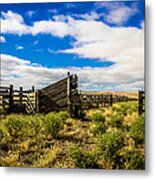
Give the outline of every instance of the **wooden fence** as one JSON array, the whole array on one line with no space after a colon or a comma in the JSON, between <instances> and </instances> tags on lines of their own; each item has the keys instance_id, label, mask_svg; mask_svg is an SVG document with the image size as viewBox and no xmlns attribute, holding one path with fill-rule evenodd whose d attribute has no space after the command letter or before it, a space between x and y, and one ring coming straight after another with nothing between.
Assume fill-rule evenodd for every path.
<instances>
[{"instance_id":1,"label":"wooden fence","mask_svg":"<svg viewBox=\"0 0 155 180\"><path fill-rule=\"evenodd\" d=\"M78 80L76 75L70 75L70 73L67 74L69 75L65 78L57 82L42 89L38 91L39 107L39 112L43 113L47 113L51 111L56 111L67 110L70 112L71 112L72 102L74 96L77 95L77 80Z\"/></svg>"},{"instance_id":2,"label":"wooden fence","mask_svg":"<svg viewBox=\"0 0 155 180\"><path fill-rule=\"evenodd\" d=\"M121 97L121 95L105 94L101 94L97 95L96 93L92 94L91 92L91 94L83 93L79 93L80 101L80 102L84 108L85 109L96 108L108 106L112 106L113 104L113 103L126 101L130 100L132 99L130 99L126 96L122 95Z\"/></svg>"},{"instance_id":3,"label":"wooden fence","mask_svg":"<svg viewBox=\"0 0 155 180\"><path fill-rule=\"evenodd\" d=\"M71 75L68 73L67 77L59 81L39 90L35 90L33 86L31 90L25 91L21 86L18 90L14 89L12 85L9 87L0 87L0 114L6 112L6 113L19 112L30 114L39 113L47 113L53 111L60 111L67 110L70 114L78 115L81 111L92 108L96 108L108 106L112 106L113 103L131 100L135 100L123 95L104 94L100 94L89 92L84 92L78 91L78 79L77 75ZM139 115L144 111L144 94L141 90L139 93Z\"/></svg>"},{"instance_id":4,"label":"wooden fence","mask_svg":"<svg viewBox=\"0 0 155 180\"><path fill-rule=\"evenodd\" d=\"M139 91L139 115L141 115L144 111L145 113L145 92L143 91Z\"/></svg>"},{"instance_id":5,"label":"wooden fence","mask_svg":"<svg viewBox=\"0 0 155 180\"><path fill-rule=\"evenodd\" d=\"M13 85L8 86L10 87L0 87L0 114L4 113L8 114L9 113L13 113L11 112L17 113L21 112L23 113L32 114L36 112L36 94L33 86L32 89L27 91L28 90L23 90L22 86L21 88L20 86L19 90L13 88Z\"/></svg>"}]
</instances>

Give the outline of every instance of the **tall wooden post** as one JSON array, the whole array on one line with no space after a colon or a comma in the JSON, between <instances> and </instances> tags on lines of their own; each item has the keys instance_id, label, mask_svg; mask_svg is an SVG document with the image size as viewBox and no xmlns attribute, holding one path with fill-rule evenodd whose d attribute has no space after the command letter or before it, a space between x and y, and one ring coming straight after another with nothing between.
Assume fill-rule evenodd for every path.
<instances>
[{"instance_id":1,"label":"tall wooden post","mask_svg":"<svg viewBox=\"0 0 155 180\"><path fill-rule=\"evenodd\" d=\"M9 112L10 114L13 110L13 85L10 85L10 89L9 100Z\"/></svg>"},{"instance_id":2,"label":"tall wooden post","mask_svg":"<svg viewBox=\"0 0 155 180\"><path fill-rule=\"evenodd\" d=\"M33 85L32 87L32 92L36 91L35 90L35 87Z\"/></svg>"},{"instance_id":3,"label":"tall wooden post","mask_svg":"<svg viewBox=\"0 0 155 180\"><path fill-rule=\"evenodd\" d=\"M33 110L33 113L36 113L36 101L35 88L36 87L32 86L32 90L31 91L32 93L29 97L29 98L31 102L30 102L32 106Z\"/></svg>"},{"instance_id":4,"label":"tall wooden post","mask_svg":"<svg viewBox=\"0 0 155 180\"><path fill-rule=\"evenodd\" d=\"M71 102L71 88L70 84L71 86L70 77L70 72L68 72L67 75L68 75L67 80L67 109L68 113L72 113Z\"/></svg>"},{"instance_id":5,"label":"tall wooden post","mask_svg":"<svg viewBox=\"0 0 155 180\"><path fill-rule=\"evenodd\" d=\"M113 104L113 95L111 93L109 96L109 105L112 106Z\"/></svg>"},{"instance_id":6,"label":"tall wooden post","mask_svg":"<svg viewBox=\"0 0 155 180\"><path fill-rule=\"evenodd\" d=\"M99 107L99 94L97 97L97 103L96 104L98 109Z\"/></svg>"},{"instance_id":7,"label":"tall wooden post","mask_svg":"<svg viewBox=\"0 0 155 180\"><path fill-rule=\"evenodd\" d=\"M22 103L23 91L23 87L20 87L19 97L20 99L20 105L22 108Z\"/></svg>"},{"instance_id":8,"label":"tall wooden post","mask_svg":"<svg viewBox=\"0 0 155 180\"><path fill-rule=\"evenodd\" d=\"M143 110L143 97L142 93L144 92L140 91L139 92L139 116L142 114Z\"/></svg>"},{"instance_id":9,"label":"tall wooden post","mask_svg":"<svg viewBox=\"0 0 155 180\"><path fill-rule=\"evenodd\" d=\"M35 109L36 113L39 113L39 91L36 91L35 94Z\"/></svg>"}]
</instances>

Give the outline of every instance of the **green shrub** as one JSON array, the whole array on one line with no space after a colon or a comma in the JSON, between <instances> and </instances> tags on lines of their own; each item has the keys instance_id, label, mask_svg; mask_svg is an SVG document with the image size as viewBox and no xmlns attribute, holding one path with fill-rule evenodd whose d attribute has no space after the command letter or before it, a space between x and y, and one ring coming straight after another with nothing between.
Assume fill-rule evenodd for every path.
<instances>
[{"instance_id":1,"label":"green shrub","mask_svg":"<svg viewBox=\"0 0 155 180\"><path fill-rule=\"evenodd\" d=\"M65 111L61 111L58 113L58 117L59 115L60 117L63 121L67 120L70 116L68 115L70 114Z\"/></svg>"},{"instance_id":2,"label":"green shrub","mask_svg":"<svg viewBox=\"0 0 155 180\"><path fill-rule=\"evenodd\" d=\"M134 112L138 112L138 103L136 102L131 102L127 101L129 102L121 102L120 105L120 112L124 114L125 117L127 114L131 114L130 115Z\"/></svg>"},{"instance_id":3,"label":"green shrub","mask_svg":"<svg viewBox=\"0 0 155 180\"><path fill-rule=\"evenodd\" d=\"M22 115L12 114L14 115L11 115L7 116L7 117L4 123L7 128L8 131L10 135L16 137L20 137L18 136L22 137L27 135L28 123L30 122L26 121L26 118Z\"/></svg>"},{"instance_id":4,"label":"green shrub","mask_svg":"<svg viewBox=\"0 0 155 180\"><path fill-rule=\"evenodd\" d=\"M101 112L97 112L93 113L92 117L92 121L95 122L105 122L105 118Z\"/></svg>"},{"instance_id":5,"label":"green shrub","mask_svg":"<svg viewBox=\"0 0 155 180\"><path fill-rule=\"evenodd\" d=\"M25 116L26 120L27 119L29 127L29 129L27 129L27 132L29 136L33 136L43 132L45 130L45 126L43 115L39 114L37 114L32 116L28 115L30 116Z\"/></svg>"},{"instance_id":6,"label":"green shrub","mask_svg":"<svg viewBox=\"0 0 155 180\"><path fill-rule=\"evenodd\" d=\"M51 134L52 136L56 136L59 131L63 129L63 122L61 118L58 114L51 112L53 113L50 113L45 116L45 124L47 132Z\"/></svg>"},{"instance_id":7,"label":"green shrub","mask_svg":"<svg viewBox=\"0 0 155 180\"><path fill-rule=\"evenodd\" d=\"M124 118L124 115L120 113L116 113L118 114L112 114L110 117L109 122L112 127L115 127L120 128L122 126Z\"/></svg>"},{"instance_id":8,"label":"green shrub","mask_svg":"<svg viewBox=\"0 0 155 180\"><path fill-rule=\"evenodd\" d=\"M71 158L72 158L74 162L76 167L79 168L93 168L97 167L97 160L98 158L96 153L88 152L83 150L76 145L76 146L71 147L69 151L69 154Z\"/></svg>"},{"instance_id":9,"label":"green shrub","mask_svg":"<svg viewBox=\"0 0 155 180\"><path fill-rule=\"evenodd\" d=\"M125 169L134 170L144 170L145 168L145 158L143 154L139 151L135 150L129 150L123 155L124 163L124 167Z\"/></svg>"},{"instance_id":10,"label":"green shrub","mask_svg":"<svg viewBox=\"0 0 155 180\"><path fill-rule=\"evenodd\" d=\"M124 143L124 135L122 131L120 130L115 130L117 131L109 132L108 132L99 137L99 140L98 145L100 149L103 154L105 159L110 160L108 159L114 160L117 156L117 151L123 147Z\"/></svg>"},{"instance_id":11,"label":"green shrub","mask_svg":"<svg viewBox=\"0 0 155 180\"><path fill-rule=\"evenodd\" d=\"M121 110L121 108L116 106L112 106L111 108L113 112L120 112Z\"/></svg>"},{"instance_id":12,"label":"green shrub","mask_svg":"<svg viewBox=\"0 0 155 180\"><path fill-rule=\"evenodd\" d=\"M105 123L101 122L97 122L97 124L96 122L92 128L91 127L91 131L95 137L96 136L97 136L102 134L106 132L107 127L106 127Z\"/></svg>"},{"instance_id":13,"label":"green shrub","mask_svg":"<svg viewBox=\"0 0 155 180\"><path fill-rule=\"evenodd\" d=\"M7 134L8 132L6 127L1 121L0 126L0 141L7 136ZM3 120L3 122L4 122L4 121Z\"/></svg>"},{"instance_id":14,"label":"green shrub","mask_svg":"<svg viewBox=\"0 0 155 180\"><path fill-rule=\"evenodd\" d=\"M135 145L137 146L138 144L142 144L144 143L145 129L144 119L144 115L141 115L138 119L131 124L131 126L129 134L131 138L135 141Z\"/></svg>"}]
</instances>

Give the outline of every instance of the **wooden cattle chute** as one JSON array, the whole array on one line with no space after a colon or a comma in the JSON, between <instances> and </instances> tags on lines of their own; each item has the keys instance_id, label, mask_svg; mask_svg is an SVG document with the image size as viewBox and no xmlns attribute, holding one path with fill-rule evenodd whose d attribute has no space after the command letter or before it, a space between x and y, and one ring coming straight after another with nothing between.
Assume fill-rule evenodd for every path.
<instances>
[{"instance_id":1,"label":"wooden cattle chute","mask_svg":"<svg viewBox=\"0 0 155 180\"><path fill-rule=\"evenodd\" d=\"M139 91L139 115L141 115L144 111L145 113L145 92L143 91Z\"/></svg>"},{"instance_id":2,"label":"wooden cattle chute","mask_svg":"<svg viewBox=\"0 0 155 180\"><path fill-rule=\"evenodd\" d=\"M20 86L19 90L13 88L13 85L11 85L8 87L1 86L0 89L0 114L5 113L7 114L12 113L20 113L34 114L36 111L36 94L33 86L31 90L23 90L22 86L21 88Z\"/></svg>"},{"instance_id":3,"label":"wooden cattle chute","mask_svg":"<svg viewBox=\"0 0 155 180\"><path fill-rule=\"evenodd\" d=\"M67 74L69 75L65 78L44 88L38 91L39 107L39 112L42 113L47 113L51 111L59 111L66 110L69 112L73 111L72 110L73 100L75 95L76 97L78 93L77 88L77 83L78 79L76 75L70 75L70 73Z\"/></svg>"},{"instance_id":4,"label":"wooden cattle chute","mask_svg":"<svg viewBox=\"0 0 155 180\"><path fill-rule=\"evenodd\" d=\"M11 113L28 113L26 114L42 113L44 114L53 111L62 111L64 110L76 116L78 116L81 111L86 110L92 108L98 108L107 106L111 106L114 104L112 103L135 100L138 100L138 99L127 97L129 96L104 93L89 92L79 91L78 88L78 78L76 74L72 75L68 72L68 76L42 89L36 90L32 86L32 89L27 91L20 87L18 90L13 88L13 84L8 87L0 87L0 114L5 112L6 114ZM141 114L144 110L144 94L141 90L139 93L139 114Z\"/></svg>"}]
</instances>

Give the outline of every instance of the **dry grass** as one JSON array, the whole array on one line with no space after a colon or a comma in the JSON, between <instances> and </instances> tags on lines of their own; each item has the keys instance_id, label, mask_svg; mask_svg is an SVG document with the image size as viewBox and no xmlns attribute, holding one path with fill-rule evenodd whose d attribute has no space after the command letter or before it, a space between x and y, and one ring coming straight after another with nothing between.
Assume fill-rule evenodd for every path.
<instances>
[{"instance_id":1,"label":"dry grass","mask_svg":"<svg viewBox=\"0 0 155 180\"><path fill-rule=\"evenodd\" d=\"M115 95L126 96L130 98L138 99L138 91L125 92L121 92L107 91L99 91L101 92L95 91L81 91L81 94L88 94L89 95L94 94L92 95L97 94L95 95L105 94L103 95L111 94Z\"/></svg>"},{"instance_id":2,"label":"dry grass","mask_svg":"<svg viewBox=\"0 0 155 180\"><path fill-rule=\"evenodd\" d=\"M20 140L15 143L12 142L15 140L8 136L8 139L0 139L0 148L1 148L4 143L10 149L7 151L2 150L4 149L0 149L1 154L0 163L1 166L12 166L35 167L43 167L66 168L74 168L76 167L72 159L69 155L69 149L74 145L79 144L82 149L87 152L98 152L97 143L97 139L94 135L91 130L94 125L91 120L94 113L99 112L106 118L105 123L108 127L111 114L114 114L112 107L106 107L103 109L91 109L86 112L86 118L89 121L83 121L78 119L68 118L64 121L64 125L63 129L59 131L58 135L54 138L50 135L44 134L44 129L37 135L30 138L26 137L22 142ZM131 113L124 116L123 123L123 127L130 127L133 121L138 118L138 108L137 111ZM112 164L104 159L102 155L99 154L97 163L99 168L105 168L112 169ZM134 148L134 144L133 140L129 137L128 133L124 128L124 135L126 139L126 145L124 148L128 150ZM118 128L109 126L106 131L111 132L115 131ZM115 107L119 107L122 103L117 103L112 106ZM144 148L140 147L142 152L144 153ZM124 152L123 148L120 154Z\"/></svg>"}]
</instances>

